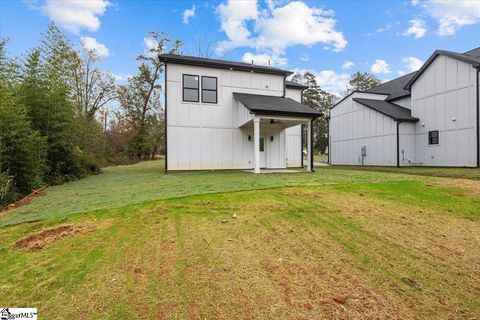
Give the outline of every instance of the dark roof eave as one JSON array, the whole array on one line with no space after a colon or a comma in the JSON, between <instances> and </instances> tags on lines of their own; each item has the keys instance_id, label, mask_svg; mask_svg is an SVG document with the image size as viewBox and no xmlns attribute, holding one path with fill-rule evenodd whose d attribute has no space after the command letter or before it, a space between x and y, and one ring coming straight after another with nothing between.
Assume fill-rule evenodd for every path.
<instances>
[{"instance_id":1,"label":"dark roof eave","mask_svg":"<svg viewBox=\"0 0 480 320\"><path fill-rule=\"evenodd\" d=\"M212 62L204 61L197 61L186 58L166 56L160 54L159 60L163 62L167 62L184 65L197 66L210 67L214 68L234 70L241 71L246 71L262 73L279 75L288 76L294 73L286 70L272 68L271 69L264 67L253 65L240 65L232 64L226 61L225 62L211 61Z\"/></svg>"},{"instance_id":2,"label":"dark roof eave","mask_svg":"<svg viewBox=\"0 0 480 320\"><path fill-rule=\"evenodd\" d=\"M252 114L261 115L272 116L279 115L284 116L305 117L309 117L318 118L323 116L324 114L319 112L315 113L297 113L293 112L275 111L270 111L260 110L249 108L247 107Z\"/></svg>"},{"instance_id":3,"label":"dark roof eave","mask_svg":"<svg viewBox=\"0 0 480 320\"><path fill-rule=\"evenodd\" d=\"M423 65L412 78L408 81L404 87L405 90L411 90L412 86L418 79L435 60L438 56L443 55L455 59L471 64L474 68L479 69L480 67L480 63L474 59L469 58L466 54L460 54L453 52L441 50L436 50Z\"/></svg>"},{"instance_id":4,"label":"dark roof eave","mask_svg":"<svg viewBox=\"0 0 480 320\"><path fill-rule=\"evenodd\" d=\"M302 85L304 84L297 83L290 81L285 81L286 87L292 89L304 90L310 88L306 85Z\"/></svg>"},{"instance_id":5,"label":"dark roof eave","mask_svg":"<svg viewBox=\"0 0 480 320\"><path fill-rule=\"evenodd\" d=\"M407 93L393 97L394 98L386 97L388 98L384 100L386 101L394 101L407 97L411 96L411 93L409 92Z\"/></svg>"},{"instance_id":6,"label":"dark roof eave","mask_svg":"<svg viewBox=\"0 0 480 320\"><path fill-rule=\"evenodd\" d=\"M334 108L339 104L355 93L362 93L376 95L380 95L387 96L388 98L388 94L378 93L374 93L366 91L358 90L354 90L337 102L331 107L330 106L330 110Z\"/></svg>"},{"instance_id":7,"label":"dark roof eave","mask_svg":"<svg viewBox=\"0 0 480 320\"><path fill-rule=\"evenodd\" d=\"M372 107L356 98L353 98L354 101L362 105L391 118L396 121L407 122L418 122L419 120L418 118L412 117L405 118L401 117L397 117L393 116L392 115L377 109L373 108ZM406 109L407 108L397 105L398 107Z\"/></svg>"}]
</instances>

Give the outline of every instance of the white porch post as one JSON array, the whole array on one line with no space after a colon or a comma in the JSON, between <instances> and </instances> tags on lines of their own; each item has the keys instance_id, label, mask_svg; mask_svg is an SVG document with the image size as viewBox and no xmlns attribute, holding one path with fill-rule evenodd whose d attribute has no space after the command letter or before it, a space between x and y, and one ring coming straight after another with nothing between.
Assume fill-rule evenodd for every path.
<instances>
[{"instance_id":1,"label":"white porch post","mask_svg":"<svg viewBox=\"0 0 480 320\"><path fill-rule=\"evenodd\" d=\"M253 119L254 125L254 156L255 160L254 167L254 172L256 173L260 173L260 123L260 119L256 117Z\"/></svg>"},{"instance_id":2,"label":"white porch post","mask_svg":"<svg viewBox=\"0 0 480 320\"><path fill-rule=\"evenodd\" d=\"M311 130L312 130L311 125L311 121L310 121L306 123L307 129L307 152L308 156L307 165L307 171L310 172L312 171L312 155L313 157L312 150L312 144L311 137L312 139Z\"/></svg>"}]
</instances>

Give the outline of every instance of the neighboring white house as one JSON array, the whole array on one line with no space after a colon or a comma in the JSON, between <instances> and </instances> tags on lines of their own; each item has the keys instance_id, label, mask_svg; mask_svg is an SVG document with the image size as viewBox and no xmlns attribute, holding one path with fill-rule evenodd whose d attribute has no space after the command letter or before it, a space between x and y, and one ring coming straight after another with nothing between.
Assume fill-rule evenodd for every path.
<instances>
[{"instance_id":1,"label":"neighboring white house","mask_svg":"<svg viewBox=\"0 0 480 320\"><path fill-rule=\"evenodd\" d=\"M322 114L300 103L302 92L307 87L286 81L291 72L275 68L244 63L179 55L164 54L159 57L165 64L166 154L165 167L167 171L178 170L232 169L253 169L257 173L263 168L283 168L303 166L302 148L302 125L306 126L308 133L308 149L311 156L311 121ZM308 171L312 170L313 156L308 163Z\"/></svg>"},{"instance_id":2,"label":"neighboring white house","mask_svg":"<svg viewBox=\"0 0 480 320\"><path fill-rule=\"evenodd\" d=\"M380 85L364 92L354 91L331 108L329 122L329 160L331 164L352 165L408 166L412 165L429 166L480 167L479 97L480 93L480 47L462 54L453 52L437 50L419 70Z\"/></svg>"}]
</instances>

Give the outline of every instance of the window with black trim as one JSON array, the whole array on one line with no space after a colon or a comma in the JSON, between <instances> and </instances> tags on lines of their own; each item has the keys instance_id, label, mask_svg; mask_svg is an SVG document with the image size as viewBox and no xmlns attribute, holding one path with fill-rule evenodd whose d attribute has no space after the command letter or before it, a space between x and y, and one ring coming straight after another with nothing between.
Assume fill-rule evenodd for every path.
<instances>
[{"instance_id":1,"label":"window with black trim","mask_svg":"<svg viewBox=\"0 0 480 320\"><path fill-rule=\"evenodd\" d=\"M188 102L199 102L199 76L193 75L184 74L183 77L183 101Z\"/></svg>"},{"instance_id":2,"label":"window with black trim","mask_svg":"<svg viewBox=\"0 0 480 320\"><path fill-rule=\"evenodd\" d=\"M212 103L216 104L217 102L217 78L215 77L202 76L202 102L205 103Z\"/></svg>"},{"instance_id":3,"label":"window with black trim","mask_svg":"<svg viewBox=\"0 0 480 320\"><path fill-rule=\"evenodd\" d=\"M437 130L435 131L429 131L428 134L428 141L429 145L438 145L439 143L439 131Z\"/></svg>"}]
</instances>

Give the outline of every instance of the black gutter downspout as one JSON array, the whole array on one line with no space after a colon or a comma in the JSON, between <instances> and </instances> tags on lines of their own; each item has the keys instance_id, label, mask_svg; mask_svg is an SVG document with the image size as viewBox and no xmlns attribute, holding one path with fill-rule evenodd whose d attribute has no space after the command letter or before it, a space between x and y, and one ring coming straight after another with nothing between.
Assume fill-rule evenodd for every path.
<instances>
[{"instance_id":1,"label":"black gutter downspout","mask_svg":"<svg viewBox=\"0 0 480 320\"><path fill-rule=\"evenodd\" d=\"M400 140L399 131L401 121L397 121L397 134L396 132L397 138L397 167L400 168Z\"/></svg>"},{"instance_id":2,"label":"black gutter downspout","mask_svg":"<svg viewBox=\"0 0 480 320\"><path fill-rule=\"evenodd\" d=\"M327 161L328 165L331 165L330 155L331 153L331 147L330 130L330 116L329 116L325 119L327 120L328 132L328 152L327 157L328 155Z\"/></svg>"},{"instance_id":3,"label":"black gutter downspout","mask_svg":"<svg viewBox=\"0 0 480 320\"><path fill-rule=\"evenodd\" d=\"M313 146L313 123L314 119L313 117L310 121L310 151L309 157L311 172L312 172L316 171L314 169Z\"/></svg>"},{"instance_id":4,"label":"black gutter downspout","mask_svg":"<svg viewBox=\"0 0 480 320\"><path fill-rule=\"evenodd\" d=\"M287 75L284 76L283 87L283 96L281 97L285 98L286 94L286 81Z\"/></svg>"},{"instance_id":5,"label":"black gutter downspout","mask_svg":"<svg viewBox=\"0 0 480 320\"><path fill-rule=\"evenodd\" d=\"M476 116L476 123L477 151L477 167L480 167L480 67L478 67L477 70L477 75L476 80L477 90L476 105L477 109Z\"/></svg>"},{"instance_id":6,"label":"black gutter downspout","mask_svg":"<svg viewBox=\"0 0 480 320\"><path fill-rule=\"evenodd\" d=\"M168 171L168 153L167 140L168 142L167 135L168 130L167 123L167 95L168 91L167 84L168 84L167 77L167 63L165 60L164 66L165 78L165 82L164 86L165 90L165 109L164 107L165 113L164 119L165 127L165 140L164 144L165 148L165 162L164 166L165 172L166 174Z\"/></svg>"}]
</instances>

